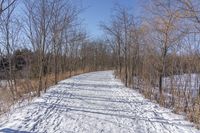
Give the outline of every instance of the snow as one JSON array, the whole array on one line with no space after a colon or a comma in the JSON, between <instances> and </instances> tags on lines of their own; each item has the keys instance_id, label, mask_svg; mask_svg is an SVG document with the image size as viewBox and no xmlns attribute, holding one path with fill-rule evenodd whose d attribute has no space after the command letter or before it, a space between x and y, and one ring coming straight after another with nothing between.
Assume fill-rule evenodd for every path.
<instances>
[{"instance_id":1,"label":"snow","mask_svg":"<svg viewBox=\"0 0 200 133\"><path fill-rule=\"evenodd\" d=\"M0 132L11 133L17 132L22 133L102 133L174 133L195 133L200 132L195 128L193 124L185 120L184 117L173 113L168 109L163 108L145 98L136 91L125 87L119 80L114 78L113 71L99 71L75 76L69 79L59 82L59 84L51 87L48 91L40 97L35 99L29 104L18 108L9 113L9 116L2 116L0 119Z\"/></svg>"},{"instance_id":2,"label":"snow","mask_svg":"<svg viewBox=\"0 0 200 133\"><path fill-rule=\"evenodd\" d=\"M7 80L0 80L0 89L7 87L8 83Z\"/></svg>"},{"instance_id":3,"label":"snow","mask_svg":"<svg viewBox=\"0 0 200 133\"><path fill-rule=\"evenodd\" d=\"M181 75L175 75L164 78L163 82L163 86L164 86L166 90L170 90L172 87L177 89L180 90L181 90L191 93L193 97L197 96L198 94L198 92L200 88L200 75L198 74L185 74Z\"/></svg>"},{"instance_id":4,"label":"snow","mask_svg":"<svg viewBox=\"0 0 200 133\"><path fill-rule=\"evenodd\" d=\"M170 87L171 84L178 89L194 90L198 90L200 85L200 75L196 74L184 74L182 75L176 75L164 78L164 86L166 87Z\"/></svg>"}]
</instances>

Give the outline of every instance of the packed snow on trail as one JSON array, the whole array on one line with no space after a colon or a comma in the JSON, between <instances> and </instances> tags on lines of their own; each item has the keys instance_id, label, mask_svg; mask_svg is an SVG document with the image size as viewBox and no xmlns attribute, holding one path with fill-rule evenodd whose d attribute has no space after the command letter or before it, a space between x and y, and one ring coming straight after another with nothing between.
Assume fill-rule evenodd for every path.
<instances>
[{"instance_id":1,"label":"packed snow on trail","mask_svg":"<svg viewBox=\"0 0 200 133\"><path fill-rule=\"evenodd\" d=\"M44 94L39 98L35 98L31 103L25 106L17 108L15 111L9 112L9 116L2 116L0 119L0 132L9 133L19 132L20 133L195 133L200 132L195 128L193 124L185 120L183 116L177 115L172 113L171 110L163 108L156 104L149 101L136 91L126 88L119 80L115 78L112 71L101 71L99 72L94 72L72 77L72 78L59 82L59 84L52 87Z\"/></svg>"}]
</instances>

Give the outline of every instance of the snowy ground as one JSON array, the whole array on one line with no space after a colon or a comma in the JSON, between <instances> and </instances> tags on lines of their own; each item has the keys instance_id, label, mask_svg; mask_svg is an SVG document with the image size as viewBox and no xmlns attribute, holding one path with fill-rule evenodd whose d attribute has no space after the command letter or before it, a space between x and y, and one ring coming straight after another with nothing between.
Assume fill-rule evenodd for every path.
<instances>
[{"instance_id":1,"label":"snowy ground","mask_svg":"<svg viewBox=\"0 0 200 133\"><path fill-rule=\"evenodd\" d=\"M6 89L8 85L8 82L5 80L0 80L0 91L2 89Z\"/></svg>"},{"instance_id":2,"label":"snowy ground","mask_svg":"<svg viewBox=\"0 0 200 133\"><path fill-rule=\"evenodd\" d=\"M144 99L142 95L135 91L124 87L120 81L114 78L112 71L104 71L102 72L96 72L84 74L62 81L57 85L50 88L48 92L39 98L35 98L29 105L21 107L10 113L9 117L2 116L0 119L0 132L11 133L17 132L20 133L47 133L45 132L54 133L99 133L103 132L108 133L175 133L195 133L200 131L196 130L192 124L184 120L184 117L171 113L170 110L162 108L146 99Z\"/></svg>"},{"instance_id":3,"label":"snowy ground","mask_svg":"<svg viewBox=\"0 0 200 133\"><path fill-rule=\"evenodd\" d=\"M182 75L175 75L164 78L164 81L163 82L165 87L170 87L171 84L178 89L184 89L189 90L187 89L194 90L198 90L200 85L200 75L198 74L184 74Z\"/></svg>"},{"instance_id":4,"label":"snowy ground","mask_svg":"<svg viewBox=\"0 0 200 133\"><path fill-rule=\"evenodd\" d=\"M188 92L194 96L194 97L198 96L200 87L200 75L198 74L185 74L181 75L176 75L164 78L163 82L163 86L168 90L169 90L173 87L177 89L178 90L180 90Z\"/></svg>"}]
</instances>

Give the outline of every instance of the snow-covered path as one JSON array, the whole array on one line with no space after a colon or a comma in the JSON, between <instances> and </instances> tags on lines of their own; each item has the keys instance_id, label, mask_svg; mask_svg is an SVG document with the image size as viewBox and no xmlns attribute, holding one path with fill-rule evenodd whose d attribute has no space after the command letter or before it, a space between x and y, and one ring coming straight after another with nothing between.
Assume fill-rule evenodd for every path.
<instances>
[{"instance_id":1,"label":"snow-covered path","mask_svg":"<svg viewBox=\"0 0 200 133\"><path fill-rule=\"evenodd\" d=\"M28 105L19 108L12 112L8 119L6 121L4 117L0 118L0 132L11 133L17 132L22 133L88 133L150 133L189 133L200 132L195 129L191 123L185 121L183 117L172 113L170 110L162 108L146 99L144 99L142 95L135 91L124 87L120 81L114 78L112 71L101 71L99 72L95 72L84 74L62 81L57 85L50 88L47 93L42 95L40 98L36 98Z\"/></svg>"}]
</instances>

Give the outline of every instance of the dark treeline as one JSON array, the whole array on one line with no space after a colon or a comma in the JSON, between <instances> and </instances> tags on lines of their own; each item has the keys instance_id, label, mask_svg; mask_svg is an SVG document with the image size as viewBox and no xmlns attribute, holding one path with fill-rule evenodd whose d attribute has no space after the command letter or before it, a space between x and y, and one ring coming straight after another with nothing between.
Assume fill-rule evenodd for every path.
<instances>
[{"instance_id":1,"label":"dark treeline","mask_svg":"<svg viewBox=\"0 0 200 133\"><path fill-rule=\"evenodd\" d=\"M86 72L89 71L94 71L108 69L112 69L112 63L110 62L112 57L109 47L103 42L99 41L100 42L86 42L85 44L81 44L78 48L74 48L73 53L72 55L64 55L58 54L57 56L59 63L58 61L57 67L58 75L61 73L69 72L71 77L72 72L77 70L81 70ZM2 80L5 79L9 79L8 75L6 74L10 69L9 65L10 67L11 65L11 69L15 74L15 78L19 79L24 77L26 73L28 68L30 68L30 74L28 75L30 79L38 78L37 57L38 51L34 52L31 50L25 48L23 49L18 49L13 52L10 56L11 61L9 61L9 59L7 55L6 54L1 56L0 65L0 77ZM43 76L50 74L55 73L55 67L53 55L50 51L44 55L44 59L45 61L49 60L49 63L44 65L43 70Z\"/></svg>"}]
</instances>

